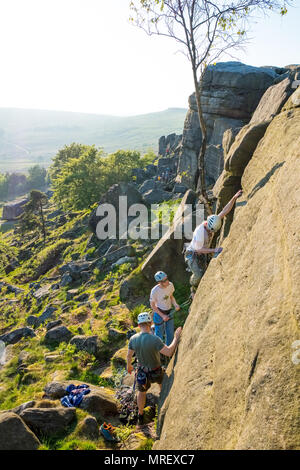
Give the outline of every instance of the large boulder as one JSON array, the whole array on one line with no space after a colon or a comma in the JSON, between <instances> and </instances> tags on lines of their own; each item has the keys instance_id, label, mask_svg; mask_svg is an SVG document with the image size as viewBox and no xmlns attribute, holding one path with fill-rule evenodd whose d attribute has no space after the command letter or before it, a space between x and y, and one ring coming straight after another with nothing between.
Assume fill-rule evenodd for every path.
<instances>
[{"instance_id":1,"label":"large boulder","mask_svg":"<svg viewBox=\"0 0 300 470\"><path fill-rule=\"evenodd\" d=\"M266 67L255 67L237 62L221 62L214 65L208 66L203 79L203 90L201 98L202 107L206 123L208 144L215 145L222 145L223 134L226 129L240 127L248 123L264 92L272 85L274 80L284 71ZM177 179L192 187L197 167L197 160L202 138L194 92L189 99L189 109L185 121L181 146L178 153L179 157ZM216 172L214 176L215 182L221 171L216 166ZM208 163L209 155L204 159ZM211 183L209 178L207 184Z\"/></svg>"},{"instance_id":2,"label":"large boulder","mask_svg":"<svg viewBox=\"0 0 300 470\"><path fill-rule=\"evenodd\" d=\"M92 354L97 357L101 357L103 353L103 344L97 335L92 336L76 335L71 339L70 344L75 345L76 349L80 351L80 350L88 352L90 354Z\"/></svg>"},{"instance_id":3,"label":"large boulder","mask_svg":"<svg viewBox=\"0 0 300 470\"><path fill-rule=\"evenodd\" d=\"M84 396L82 401L79 407L91 413L95 412L99 412L103 416L114 416L118 414L118 403L111 393L102 388L86 383L88 384L90 389L90 393ZM45 386L45 392L46 396L52 399L58 399L64 397L66 394L66 389L70 384L79 385L83 382L73 381L68 381L66 382L54 382L50 383Z\"/></svg>"},{"instance_id":4,"label":"large boulder","mask_svg":"<svg viewBox=\"0 0 300 470\"><path fill-rule=\"evenodd\" d=\"M28 198L21 198L6 204L3 206L2 219L7 220L12 220L16 219L23 213L24 209L24 205L28 202Z\"/></svg>"},{"instance_id":5,"label":"large boulder","mask_svg":"<svg viewBox=\"0 0 300 470\"><path fill-rule=\"evenodd\" d=\"M0 336L0 341L2 341L6 344L15 344L21 340L21 339L29 337L34 337L36 336L34 332L31 328L26 327L22 327Z\"/></svg>"},{"instance_id":6,"label":"large boulder","mask_svg":"<svg viewBox=\"0 0 300 470\"><path fill-rule=\"evenodd\" d=\"M174 152L179 144L182 138L182 135L177 135L176 133L172 133L167 136L161 136L158 143L158 152L160 156L164 157L168 156L171 152Z\"/></svg>"},{"instance_id":7,"label":"large boulder","mask_svg":"<svg viewBox=\"0 0 300 470\"><path fill-rule=\"evenodd\" d=\"M110 265L117 262L120 259L126 257L130 257L134 256L135 252L134 248L130 245L125 245L120 248L111 251L103 257L101 258L99 263L96 264L108 264Z\"/></svg>"},{"instance_id":8,"label":"large boulder","mask_svg":"<svg viewBox=\"0 0 300 470\"><path fill-rule=\"evenodd\" d=\"M249 124L243 127L236 137L235 140L230 149L225 163L225 170L229 172L234 176L242 176L243 173L246 166L250 160L259 142L263 136L270 122L270 120L264 121L254 124Z\"/></svg>"},{"instance_id":9,"label":"large boulder","mask_svg":"<svg viewBox=\"0 0 300 470\"><path fill-rule=\"evenodd\" d=\"M173 195L171 192L169 192L159 189L150 189L150 190L144 193L143 196L143 200L145 204L150 205L159 204L165 201L172 199Z\"/></svg>"},{"instance_id":10,"label":"large boulder","mask_svg":"<svg viewBox=\"0 0 300 470\"><path fill-rule=\"evenodd\" d=\"M223 143L225 159L224 172L221 174L214 187L214 193L218 200L216 209L219 213L240 187L242 175L256 148L263 137L271 121L280 111L292 93L292 86L294 74L292 73L278 83L268 88L262 97L249 123L237 132L238 128L230 129L224 133L223 139ZM228 235L235 211L231 211L225 219L221 233L221 240Z\"/></svg>"},{"instance_id":11,"label":"large boulder","mask_svg":"<svg viewBox=\"0 0 300 470\"><path fill-rule=\"evenodd\" d=\"M12 412L2 412L0 415L0 450L35 450L41 445L38 439L21 418L16 414Z\"/></svg>"},{"instance_id":12,"label":"large boulder","mask_svg":"<svg viewBox=\"0 0 300 470\"><path fill-rule=\"evenodd\" d=\"M222 253L212 261L200 283L183 330L176 358L168 369L161 396L159 415L160 438L154 445L154 449L181 449L296 450L300 448L299 420L299 394L300 366L294 355L299 339L300 307L300 256L299 252L300 214L299 182L300 164L299 152L300 144L300 104L293 104L292 95L279 115L273 119L244 172L242 179L244 199L236 210L229 236L224 240Z\"/></svg>"},{"instance_id":13,"label":"large boulder","mask_svg":"<svg viewBox=\"0 0 300 470\"><path fill-rule=\"evenodd\" d=\"M74 421L76 416L76 412L75 408L66 408L60 407L58 408L28 408L24 410L20 413L20 416L27 426L31 429L38 435L46 436L50 436L58 434L63 432L67 430L70 424Z\"/></svg>"},{"instance_id":14,"label":"large boulder","mask_svg":"<svg viewBox=\"0 0 300 470\"><path fill-rule=\"evenodd\" d=\"M31 325L35 327L35 328L38 327L50 318L52 318L54 313L57 309L56 307L49 305L48 304L40 316L38 316L30 315L26 320L28 325Z\"/></svg>"},{"instance_id":15,"label":"large boulder","mask_svg":"<svg viewBox=\"0 0 300 470\"><path fill-rule=\"evenodd\" d=\"M291 95L293 91L291 87L293 81L293 77L287 77L279 83L269 87L262 97L251 119L250 124L260 122L267 121L271 119L277 115L281 110L283 106Z\"/></svg>"},{"instance_id":16,"label":"large boulder","mask_svg":"<svg viewBox=\"0 0 300 470\"><path fill-rule=\"evenodd\" d=\"M65 326L63 325L59 325L47 331L44 340L46 344L55 344L59 343L64 342L68 343L72 337L73 335L71 331Z\"/></svg>"}]
</instances>

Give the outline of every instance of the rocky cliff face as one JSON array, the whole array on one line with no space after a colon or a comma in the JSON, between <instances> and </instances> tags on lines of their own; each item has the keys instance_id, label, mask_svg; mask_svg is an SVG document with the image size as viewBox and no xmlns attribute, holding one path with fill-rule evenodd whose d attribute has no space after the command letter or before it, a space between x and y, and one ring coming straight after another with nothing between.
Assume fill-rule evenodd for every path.
<instances>
[{"instance_id":1,"label":"rocky cliff face","mask_svg":"<svg viewBox=\"0 0 300 470\"><path fill-rule=\"evenodd\" d=\"M282 109L273 119L260 139L252 157L247 164L241 180L245 200L239 202L229 234L223 243L224 251L218 258L212 260L200 284L187 319L177 354L168 368L168 378L164 383L160 411L160 438L154 449L300 449L300 419L299 394L300 364L293 357L295 341L300 340L300 296L299 292L300 274L299 230L300 226L300 192L299 188L300 154L300 88L292 94Z\"/></svg>"},{"instance_id":2,"label":"rocky cliff face","mask_svg":"<svg viewBox=\"0 0 300 470\"><path fill-rule=\"evenodd\" d=\"M202 107L207 126L208 140L208 145L205 158L206 164L206 180L208 185L214 184L223 169L224 162L222 141L224 132L228 129L232 129L233 133L250 121L252 115L265 91L276 81L282 80L289 69L272 67L255 67L236 62L224 62L208 67L203 80ZM178 179L192 188L193 181L197 166L197 158L201 143L201 134L194 92L189 99L189 110L186 117L181 145L178 151L179 158L178 171Z\"/></svg>"}]
</instances>

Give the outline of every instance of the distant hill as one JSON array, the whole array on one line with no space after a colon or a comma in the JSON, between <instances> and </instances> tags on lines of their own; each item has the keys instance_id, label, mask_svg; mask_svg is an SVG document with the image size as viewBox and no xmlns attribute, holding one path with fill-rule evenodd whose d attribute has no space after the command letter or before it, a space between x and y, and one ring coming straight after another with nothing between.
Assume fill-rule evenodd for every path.
<instances>
[{"instance_id":1,"label":"distant hill","mask_svg":"<svg viewBox=\"0 0 300 470\"><path fill-rule=\"evenodd\" d=\"M73 142L101 146L108 153L121 149L128 149L146 151L150 148L157 152L158 140L160 136L169 134L174 132L178 134L182 133L184 121L187 110L183 108L170 108L161 112L126 117L68 112L7 108L0 108L0 171L24 171L30 166L37 163L46 167L51 163L51 158L65 145Z\"/></svg>"}]
</instances>

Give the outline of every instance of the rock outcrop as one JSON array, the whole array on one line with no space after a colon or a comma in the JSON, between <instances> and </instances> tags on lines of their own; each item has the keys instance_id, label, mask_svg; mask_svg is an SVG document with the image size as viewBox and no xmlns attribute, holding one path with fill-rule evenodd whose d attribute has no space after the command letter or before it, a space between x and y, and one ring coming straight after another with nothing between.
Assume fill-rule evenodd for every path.
<instances>
[{"instance_id":1,"label":"rock outcrop","mask_svg":"<svg viewBox=\"0 0 300 470\"><path fill-rule=\"evenodd\" d=\"M14 220L18 218L22 213L24 209L24 205L29 201L25 198L21 198L11 202L4 205L3 208L2 218L5 220Z\"/></svg>"},{"instance_id":2,"label":"rock outcrop","mask_svg":"<svg viewBox=\"0 0 300 470\"><path fill-rule=\"evenodd\" d=\"M271 121L280 111L293 91L292 86L293 78L293 74L279 83L269 87L262 97L249 123L238 131L228 130L224 133L223 142L225 161L224 170L220 176L214 188L214 192L218 200L216 211L218 214L231 198L241 187L241 179L245 169L261 139L264 135ZM222 238L227 236L233 219L234 211L231 211L225 219L222 230L221 237Z\"/></svg>"},{"instance_id":3,"label":"rock outcrop","mask_svg":"<svg viewBox=\"0 0 300 470\"><path fill-rule=\"evenodd\" d=\"M17 414L10 412L4 412L0 414L0 450L36 450L40 445L39 440L24 422Z\"/></svg>"},{"instance_id":4,"label":"rock outcrop","mask_svg":"<svg viewBox=\"0 0 300 470\"><path fill-rule=\"evenodd\" d=\"M168 379L164 381L160 411L160 438L153 448L159 449L300 449L299 400L300 366L293 358L295 342L300 339L300 296L299 292L300 274L300 254L299 250L300 208L299 185L300 161L300 94L298 89L289 99L278 115L274 117L246 167L242 177L244 200L238 205L229 235L224 241L222 254L211 262L199 286L184 328L178 352L173 362L174 368L168 367Z\"/></svg>"},{"instance_id":5,"label":"rock outcrop","mask_svg":"<svg viewBox=\"0 0 300 470\"><path fill-rule=\"evenodd\" d=\"M207 127L208 153L206 157L206 181L208 185L214 184L223 169L222 141L224 132L228 129L242 128L249 121L263 94L285 70L271 67L255 67L236 62L221 62L208 67L203 80L202 105ZM180 145L177 178L192 188L193 181L197 167L197 158L201 143L201 134L194 92L189 99L189 107L184 126L182 141Z\"/></svg>"}]
</instances>

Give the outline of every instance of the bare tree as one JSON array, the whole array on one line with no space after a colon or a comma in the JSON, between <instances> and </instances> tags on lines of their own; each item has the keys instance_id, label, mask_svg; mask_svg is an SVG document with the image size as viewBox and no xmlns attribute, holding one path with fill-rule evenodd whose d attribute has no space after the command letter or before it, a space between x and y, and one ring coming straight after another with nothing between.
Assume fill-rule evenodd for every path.
<instances>
[{"instance_id":1,"label":"bare tree","mask_svg":"<svg viewBox=\"0 0 300 470\"><path fill-rule=\"evenodd\" d=\"M213 64L224 55L235 49L241 48L247 42L247 32L250 20L260 12L265 13L269 10L278 11L283 15L287 13L286 0L213 0L131 0L130 5L133 15L130 19L134 24L146 31L150 35L154 34L172 38L180 44L181 50L191 63L197 107L202 137L202 141L198 157L197 170L194 183L197 193L201 195L209 213L211 212L207 196L205 181L205 167L204 160L207 142L207 131L201 103L202 86L204 74L208 65Z\"/></svg>"}]
</instances>

